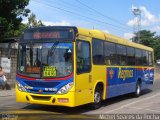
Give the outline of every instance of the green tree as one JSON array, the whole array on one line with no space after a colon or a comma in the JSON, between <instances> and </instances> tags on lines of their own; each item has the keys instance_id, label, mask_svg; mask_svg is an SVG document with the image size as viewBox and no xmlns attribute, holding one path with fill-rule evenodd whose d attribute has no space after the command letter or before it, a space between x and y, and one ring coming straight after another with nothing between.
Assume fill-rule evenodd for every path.
<instances>
[{"instance_id":1,"label":"green tree","mask_svg":"<svg viewBox=\"0 0 160 120\"><path fill-rule=\"evenodd\" d=\"M156 39L154 43L155 55L155 59L158 60L160 59L160 36L156 36Z\"/></svg>"},{"instance_id":2,"label":"green tree","mask_svg":"<svg viewBox=\"0 0 160 120\"><path fill-rule=\"evenodd\" d=\"M27 27L31 28L32 27L37 27L44 26L44 25L41 20L37 20L36 17L36 15L32 13L28 18L28 22L27 25L26 23Z\"/></svg>"},{"instance_id":3,"label":"green tree","mask_svg":"<svg viewBox=\"0 0 160 120\"><path fill-rule=\"evenodd\" d=\"M19 27L19 29L14 31L14 36L20 36L22 33L27 27L27 25L22 23L21 23Z\"/></svg>"},{"instance_id":4,"label":"green tree","mask_svg":"<svg viewBox=\"0 0 160 120\"><path fill-rule=\"evenodd\" d=\"M23 28L21 23L22 19L23 16L27 17L29 12L31 11L29 9L25 9L26 5L27 6L29 2L29 0L0 0L0 40L2 40L4 38L10 37L19 36L20 32L18 31L20 28L21 27Z\"/></svg>"},{"instance_id":5,"label":"green tree","mask_svg":"<svg viewBox=\"0 0 160 120\"><path fill-rule=\"evenodd\" d=\"M139 43L150 47L154 47L153 46L155 39L155 34L157 33L153 32L152 32L148 30L143 30L139 31L137 34L136 32L136 36L132 39L136 42L140 42ZM139 41L138 38L138 34L139 36Z\"/></svg>"}]
</instances>

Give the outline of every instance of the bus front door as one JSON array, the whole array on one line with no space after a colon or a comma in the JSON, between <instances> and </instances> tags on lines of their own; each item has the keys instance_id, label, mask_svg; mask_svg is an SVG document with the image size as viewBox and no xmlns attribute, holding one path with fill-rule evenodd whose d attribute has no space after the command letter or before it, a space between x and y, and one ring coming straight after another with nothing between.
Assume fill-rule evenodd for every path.
<instances>
[{"instance_id":1,"label":"bus front door","mask_svg":"<svg viewBox=\"0 0 160 120\"><path fill-rule=\"evenodd\" d=\"M91 87L92 82L91 71L91 57L90 42L85 40L86 41L82 40L77 40L76 43L76 75L75 88L76 92L75 96L76 98L75 102L76 105L80 105L85 104L91 102L92 98L92 91Z\"/></svg>"}]
</instances>

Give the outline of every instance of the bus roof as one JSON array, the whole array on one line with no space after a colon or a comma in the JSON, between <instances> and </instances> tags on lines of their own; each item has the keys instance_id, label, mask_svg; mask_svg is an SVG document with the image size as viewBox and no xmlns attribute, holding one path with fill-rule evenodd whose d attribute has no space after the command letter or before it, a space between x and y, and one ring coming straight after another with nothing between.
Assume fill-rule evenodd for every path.
<instances>
[{"instance_id":1,"label":"bus roof","mask_svg":"<svg viewBox=\"0 0 160 120\"><path fill-rule=\"evenodd\" d=\"M24 31L24 32L32 30L35 31L35 30L44 29L45 31L46 27L48 29L68 29L72 28L73 29L75 33L77 33L83 36L83 35L86 36L95 38L108 41L124 45L133 47L146 50L151 51L152 51L154 50L150 47L145 46L141 44L135 43L125 39L115 36L111 34L109 34L99 30L91 30L83 28L72 26L47 26L43 27L37 27L28 29Z\"/></svg>"},{"instance_id":2,"label":"bus roof","mask_svg":"<svg viewBox=\"0 0 160 120\"><path fill-rule=\"evenodd\" d=\"M95 38L108 41L124 45L133 47L146 50L151 51L152 51L154 50L150 47L145 46L141 44L135 43L131 41L115 36L111 34L109 34L99 30L90 30L82 28L79 28L78 26L77 31L78 29L78 34L86 36Z\"/></svg>"}]
</instances>

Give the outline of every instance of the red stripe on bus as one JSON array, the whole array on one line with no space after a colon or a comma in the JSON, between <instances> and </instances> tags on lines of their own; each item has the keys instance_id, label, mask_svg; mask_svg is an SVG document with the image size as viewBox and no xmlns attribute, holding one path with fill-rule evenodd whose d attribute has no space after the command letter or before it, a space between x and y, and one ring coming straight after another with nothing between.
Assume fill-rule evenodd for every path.
<instances>
[{"instance_id":1,"label":"red stripe on bus","mask_svg":"<svg viewBox=\"0 0 160 120\"><path fill-rule=\"evenodd\" d=\"M143 68L135 68L138 70L143 70Z\"/></svg>"},{"instance_id":2,"label":"red stripe on bus","mask_svg":"<svg viewBox=\"0 0 160 120\"><path fill-rule=\"evenodd\" d=\"M62 77L62 78L44 78L44 80L46 80L46 81L50 81L50 80L66 80L72 77L73 77L73 73L68 76L65 77ZM26 80L36 80L37 78L33 78L33 77L27 77L17 74L17 77L26 79ZM43 79L43 78L42 79Z\"/></svg>"},{"instance_id":3,"label":"red stripe on bus","mask_svg":"<svg viewBox=\"0 0 160 120\"><path fill-rule=\"evenodd\" d=\"M150 70L154 70L154 68L135 68L138 70L145 70L149 69Z\"/></svg>"},{"instance_id":4,"label":"red stripe on bus","mask_svg":"<svg viewBox=\"0 0 160 120\"><path fill-rule=\"evenodd\" d=\"M36 80L36 78L28 77L27 77L17 74L17 77L22 78L29 80Z\"/></svg>"}]
</instances>

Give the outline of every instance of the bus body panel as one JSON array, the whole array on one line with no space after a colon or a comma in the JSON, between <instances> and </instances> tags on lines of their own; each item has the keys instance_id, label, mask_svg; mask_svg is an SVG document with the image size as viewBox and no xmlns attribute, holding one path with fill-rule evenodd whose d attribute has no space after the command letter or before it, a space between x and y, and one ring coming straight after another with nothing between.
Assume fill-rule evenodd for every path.
<instances>
[{"instance_id":1,"label":"bus body panel","mask_svg":"<svg viewBox=\"0 0 160 120\"><path fill-rule=\"evenodd\" d=\"M136 84L137 84L137 80L141 80L141 90L148 88L153 84L154 76L154 71L153 67L121 67L108 67L107 70L107 79L108 83L107 90L107 98L109 98L125 94L135 92ZM132 71L133 71L133 73L129 73Z\"/></svg>"},{"instance_id":2,"label":"bus body panel","mask_svg":"<svg viewBox=\"0 0 160 120\"><path fill-rule=\"evenodd\" d=\"M133 92L135 89L136 82L135 77L135 72L136 74L135 68L126 67L122 67L121 66L117 67L107 67L107 74L108 78L106 79L108 79L107 98L109 98L124 94Z\"/></svg>"},{"instance_id":3,"label":"bus body panel","mask_svg":"<svg viewBox=\"0 0 160 120\"><path fill-rule=\"evenodd\" d=\"M76 77L76 83L75 90L76 88L75 93L75 101L76 105L80 105L90 103L91 100L92 102L92 97L93 93L92 95L92 90L90 86L92 85L90 85L91 83L89 81L89 77L90 73L86 73L78 75Z\"/></svg>"},{"instance_id":4,"label":"bus body panel","mask_svg":"<svg viewBox=\"0 0 160 120\"><path fill-rule=\"evenodd\" d=\"M94 93L96 86L98 83L102 83L103 85L103 99L106 99L106 94L107 90L106 92L107 87L107 83L106 78L107 77L106 70L106 66L100 65L93 65L92 70L92 75L93 85L92 90L93 88L93 93Z\"/></svg>"}]
</instances>

